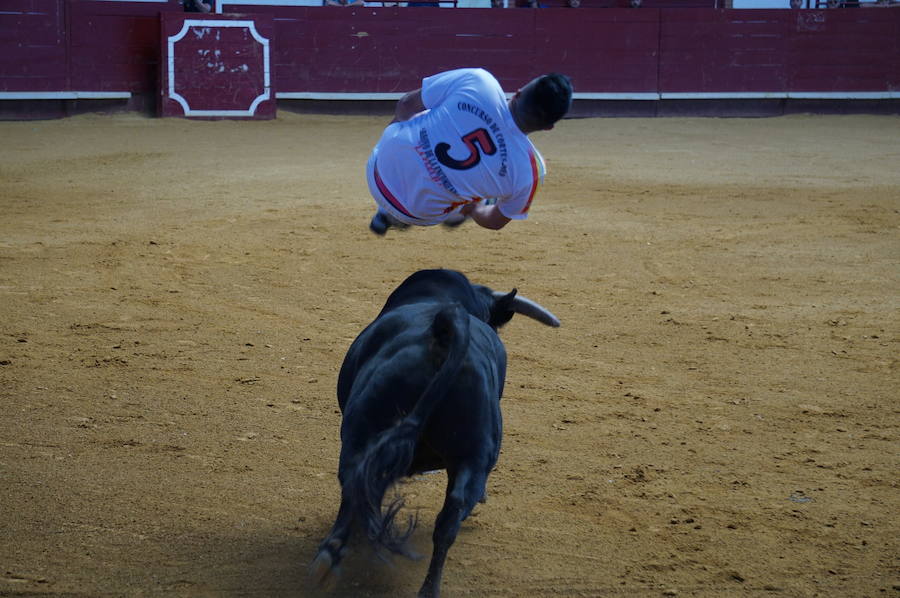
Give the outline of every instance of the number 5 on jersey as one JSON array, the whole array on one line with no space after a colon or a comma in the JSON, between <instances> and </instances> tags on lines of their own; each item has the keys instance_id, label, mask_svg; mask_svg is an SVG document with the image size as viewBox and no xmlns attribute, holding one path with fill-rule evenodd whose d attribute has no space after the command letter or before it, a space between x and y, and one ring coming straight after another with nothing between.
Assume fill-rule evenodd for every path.
<instances>
[{"instance_id":1,"label":"number 5 on jersey","mask_svg":"<svg viewBox=\"0 0 900 598\"><path fill-rule=\"evenodd\" d=\"M440 163L450 168L458 170L468 170L481 162L481 154L494 155L497 150L493 140L487 130L482 127L464 135L461 139L465 146L470 152L468 156L461 160L454 159L449 153L450 143L442 142L435 145L435 155Z\"/></svg>"}]
</instances>

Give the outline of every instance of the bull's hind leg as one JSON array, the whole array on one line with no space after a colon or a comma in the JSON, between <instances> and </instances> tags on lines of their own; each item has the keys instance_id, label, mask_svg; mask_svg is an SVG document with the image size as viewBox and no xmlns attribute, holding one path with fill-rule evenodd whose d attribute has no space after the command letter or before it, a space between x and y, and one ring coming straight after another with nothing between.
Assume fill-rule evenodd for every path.
<instances>
[{"instance_id":1,"label":"bull's hind leg","mask_svg":"<svg viewBox=\"0 0 900 598\"><path fill-rule=\"evenodd\" d=\"M309 568L309 575L316 584L328 588L333 588L339 571L338 566L346 551L346 546L351 532L352 516L351 508L348 500L342 498L337 517L329 534L319 547L318 553Z\"/></svg>"},{"instance_id":2,"label":"bull's hind leg","mask_svg":"<svg viewBox=\"0 0 900 598\"><path fill-rule=\"evenodd\" d=\"M433 553L426 578L418 594L419 598L435 598L439 597L443 567L450 547L455 540L462 522L471 512L477 502L484 496L488 471L480 472L465 466L454 472L448 468L448 484L444 504L436 520L433 536Z\"/></svg>"}]
</instances>

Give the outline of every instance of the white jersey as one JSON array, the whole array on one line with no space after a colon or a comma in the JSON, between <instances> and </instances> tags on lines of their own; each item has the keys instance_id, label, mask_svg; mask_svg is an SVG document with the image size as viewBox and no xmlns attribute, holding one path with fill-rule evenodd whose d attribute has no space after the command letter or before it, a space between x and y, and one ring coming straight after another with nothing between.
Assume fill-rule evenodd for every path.
<instances>
[{"instance_id":1,"label":"white jersey","mask_svg":"<svg viewBox=\"0 0 900 598\"><path fill-rule=\"evenodd\" d=\"M484 69L465 68L445 72L423 79L421 98L426 110L409 120L392 124L386 128L369 161L368 176L371 191L380 205L393 215L408 224L428 225L440 223L452 212L468 203L494 198L501 213L509 219L526 219L532 200L545 174L544 161L529 139L515 123L503 91L496 79Z\"/></svg>"}]
</instances>

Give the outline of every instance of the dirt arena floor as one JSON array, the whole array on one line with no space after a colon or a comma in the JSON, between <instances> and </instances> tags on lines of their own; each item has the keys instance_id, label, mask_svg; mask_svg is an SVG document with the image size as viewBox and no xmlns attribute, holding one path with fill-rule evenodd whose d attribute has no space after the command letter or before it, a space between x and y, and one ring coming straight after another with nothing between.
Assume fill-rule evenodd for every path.
<instances>
[{"instance_id":1,"label":"dirt arena floor","mask_svg":"<svg viewBox=\"0 0 900 598\"><path fill-rule=\"evenodd\" d=\"M475 227L418 229L377 238L366 230L371 210L362 164L386 119L381 117L282 114L271 122L190 122L129 115L86 115L58 121L0 123L0 596L318 596L305 571L336 513L339 422L334 389L340 361L354 336L376 315L390 290L415 269L448 266L498 290L517 289L556 312L564 324L557 330L517 317L500 332L511 355L504 409L506 441L484 505L479 505L450 552L443 588L445 597L638 596L890 597L900 595L900 432L900 118L868 116L746 119L573 119L534 137L551 169L528 221L494 232ZM427 560L382 564L361 546L348 560L334 597L412 597L424 577ZM446 477L437 473L399 486L421 521L413 541L426 556Z\"/></svg>"}]
</instances>

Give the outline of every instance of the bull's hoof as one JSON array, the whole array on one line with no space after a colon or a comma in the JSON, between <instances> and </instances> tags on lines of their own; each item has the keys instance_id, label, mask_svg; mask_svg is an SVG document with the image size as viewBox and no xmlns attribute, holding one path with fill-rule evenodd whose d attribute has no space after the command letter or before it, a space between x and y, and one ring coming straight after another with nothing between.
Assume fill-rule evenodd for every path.
<instances>
[{"instance_id":1,"label":"bull's hoof","mask_svg":"<svg viewBox=\"0 0 900 598\"><path fill-rule=\"evenodd\" d=\"M337 583L339 571L335 565L333 556L328 549L323 549L318 554L309 567L309 576L313 583L327 592L333 591Z\"/></svg>"}]
</instances>

